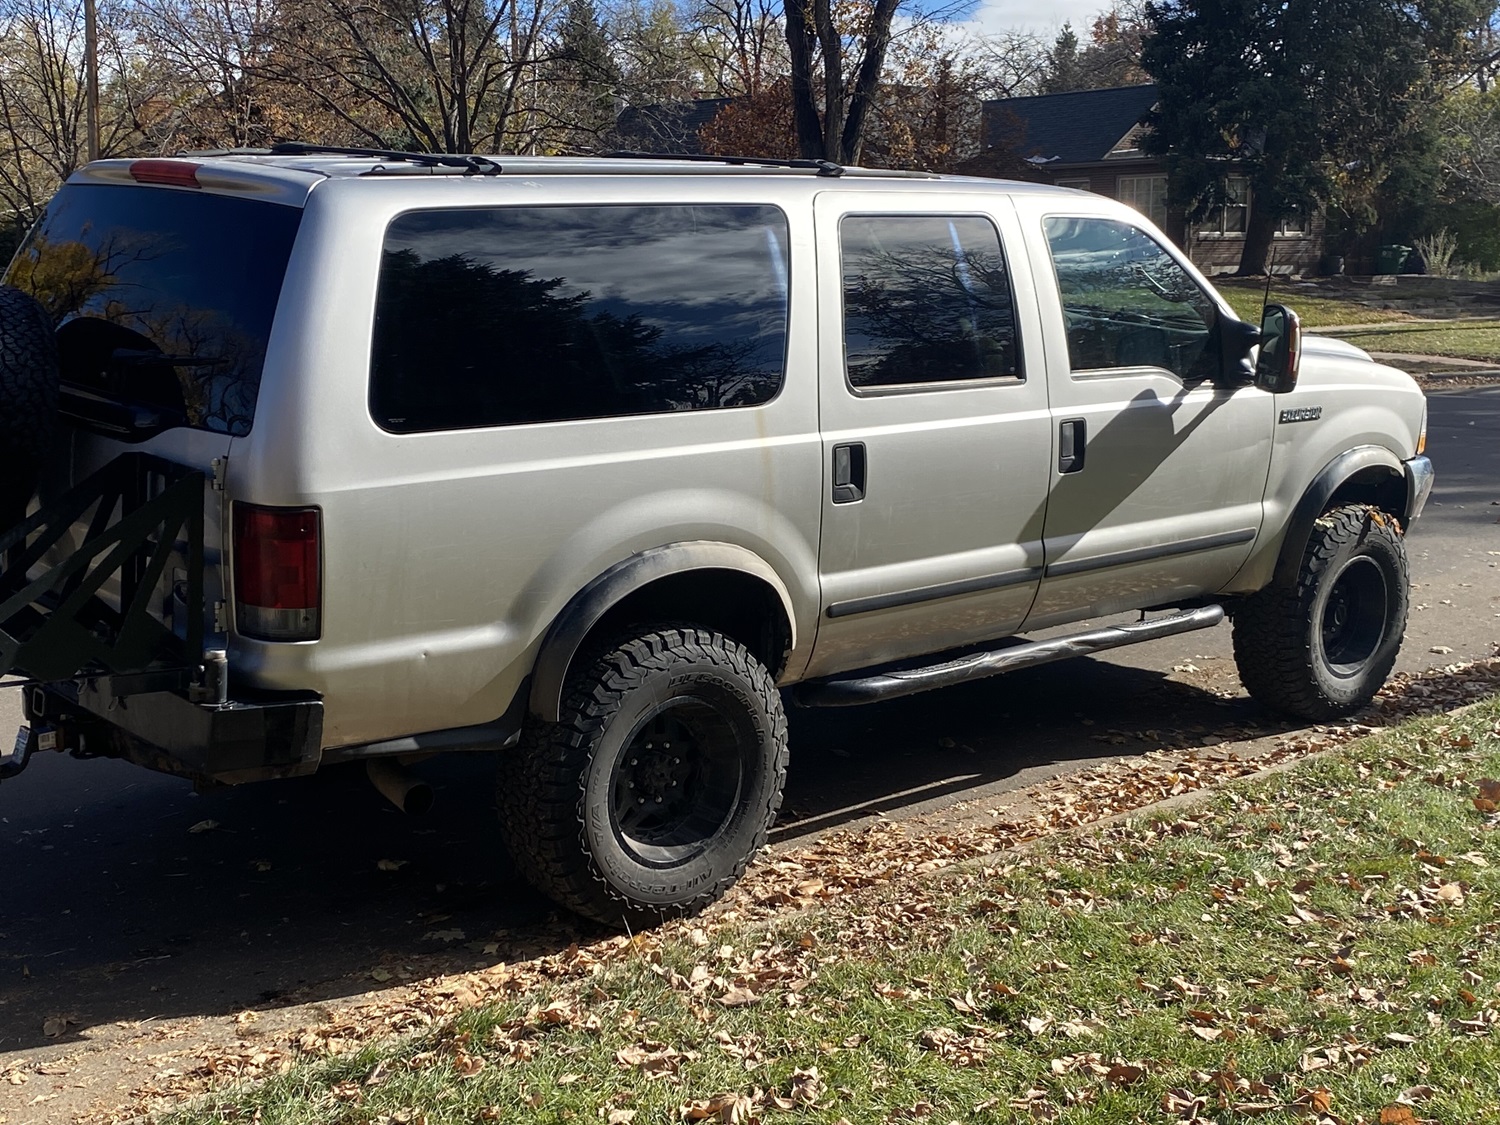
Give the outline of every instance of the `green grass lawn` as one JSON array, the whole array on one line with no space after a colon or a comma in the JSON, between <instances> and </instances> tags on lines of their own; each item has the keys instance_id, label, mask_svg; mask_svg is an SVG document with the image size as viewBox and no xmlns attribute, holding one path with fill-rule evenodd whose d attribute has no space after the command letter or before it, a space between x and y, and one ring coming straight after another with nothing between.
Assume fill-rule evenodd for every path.
<instances>
[{"instance_id":1,"label":"green grass lawn","mask_svg":"<svg viewBox=\"0 0 1500 1125\"><path fill-rule=\"evenodd\" d=\"M1373 351L1461 358L1500 362L1500 320L1476 320L1455 323L1451 322L1424 324L1418 321L1409 327L1373 329L1348 333L1340 333L1340 337L1368 351Z\"/></svg>"},{"instance_id":2,"label":"green grass lawn","mask_svg":"<svg viewBox=\"0 0 1500 1125\"><path fill-rule=\"evenodd\" d=\"M671 928L665 938L617 944L571 980L538 973L496 991L500 997L415 1038L360 1048L248 1087L222 1090L164 1122L356 1123L591 1122L854 1122L1240 1122L1500 1122L1500 820L1495 810L1500 772L1500 699L1459 716L1418 721L1197 804L1019 853L982 870L948 871L780 915L767 929L724 918Z\"/></svg>"},{"instance_id":3,"label":"green grass lawn","mask_svg":"<svg viewBox=\"0 0 1500 1125\"><path fill-rule=\"evenodd\" d=\"M1395 310L1368 307L1356 301L1322 296L1314 296L1278 288L1273 284L1271 291L1271 302L1286 304L1299 314L1305 328L1336 325L1381 323L1409 319L1409 315ZM1239 281L1229 278L1213 279L1213 284L1244 321L1259 324L1265 296L1265 282Z\"/></svg>"}]
</instances>

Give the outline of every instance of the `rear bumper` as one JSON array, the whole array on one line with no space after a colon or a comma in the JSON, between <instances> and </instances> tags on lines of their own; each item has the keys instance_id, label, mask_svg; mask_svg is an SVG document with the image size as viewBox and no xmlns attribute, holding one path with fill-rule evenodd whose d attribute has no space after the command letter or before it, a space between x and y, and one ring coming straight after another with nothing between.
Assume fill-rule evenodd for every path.
<instances>
[{"instance_id":1,"label":"rear bumper","mask_svg":"<svg viewBox=\"0 0 1500 1125\"><path fill-rule=\"evenodd\" d=\"M1435 472L1430 459L1425 456L1418 456L1404 462L1404 468L1407 487L1407 499L1405 517L1408 522L1419 517L1430 495L1435 479Z\"/></svg>"},{"instance_id":2,"label":"rear bumper","mask_svg":"<svg viewBox=\"0 0 1500 1125\"><path fill-rule=\"evenodd\" d=\"M234 701L221 705L196 703L171 689L119 695L110 677L96 677L31 689L26 694L26 714L31 723L58 731L60 747L83 755L118 757L161 771L212 782L230 784L313 773L319 765L324 708L320 698L283 695Z\"/></svg>"}]
</instances>

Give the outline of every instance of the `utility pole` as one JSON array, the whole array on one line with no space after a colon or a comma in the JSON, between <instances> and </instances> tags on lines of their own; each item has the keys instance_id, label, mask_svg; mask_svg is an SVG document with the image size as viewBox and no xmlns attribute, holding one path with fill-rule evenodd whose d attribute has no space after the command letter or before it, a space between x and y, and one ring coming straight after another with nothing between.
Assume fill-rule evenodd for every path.
<instances>
[{"instance_id":1,"label":"utility pole","mask_svg":"<svg viewBox=\"0 0 1500 1125\"><path fill-rule=\"evenodd\" d=\"M86 159L91 162L100 158L99 105L98 49L96 0L84 0L86 75Z\"/></svg>"}]
</instances>

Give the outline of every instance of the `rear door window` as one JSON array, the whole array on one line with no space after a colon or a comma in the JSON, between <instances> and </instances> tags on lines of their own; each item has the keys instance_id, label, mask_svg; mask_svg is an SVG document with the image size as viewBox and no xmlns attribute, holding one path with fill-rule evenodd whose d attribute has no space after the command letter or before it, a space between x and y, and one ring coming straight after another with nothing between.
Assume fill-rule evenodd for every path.
<instances>
[{"instance_id":1,"label":"rear door window","mask_svg":"<svg viewBox=\"0 0 1500 1125\"><path fill-rule=\"evenodd\" d=\"M301 213L300 208L224 195L149 187L76 184L63 187L18 253L5 281L39 299L57 326L62 383L105 399L158 412L164 426L181 425L234 436L249 433L271 327Z\"/></svg>"},{"instance_id":2,"label":"rear door window","mask_svg":"<svg viewBox=\"0 0 1500 1125\"><path fill-rule=\"evenodd\" d=\"M386 430L405 433L752 406L770 401L782 386L788 305L788 223L779 208L761 205L605 205L522 207L411 212L396 219L387 230L376 305L370 395L371 415Z\"/></svg>"},{"instance_id":3,"label":"rear door window","mask_svg":"<svg viewBox=\"0 0 1500 1125\"><path fill-rule=\"evenodd\" d=\"M857 390L1018 377L1022 371L1012 290L998 231L987 217L957 215L849 215L840 224L846 373L850 385Z\"/></svg>"}]
</instances>

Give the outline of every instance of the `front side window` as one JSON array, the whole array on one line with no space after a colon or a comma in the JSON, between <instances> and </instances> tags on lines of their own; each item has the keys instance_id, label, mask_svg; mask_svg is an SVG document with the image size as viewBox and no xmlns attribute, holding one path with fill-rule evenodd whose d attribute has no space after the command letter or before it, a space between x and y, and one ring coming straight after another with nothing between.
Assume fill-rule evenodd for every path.
<instances>
[{"instance_id":1,"label":"front side window","mask_svg":"<svg viewBox=\"0 0 1500 1125\"><path fill-rule=\"evenodd\" d=\"M1167 220L1167 196L1168 180L1165 175L1146 176L1120 176L1117 182L1119 200L1133 207L1159 227L1165 227Z\"/></svg>"},{"instance_id":2,"label":"front side window","mask_svg":"<svg viewBox=\"0 0 1500 1125\"><path fill-rule=\"evenodd\" d=\"M846 371L850 386L860 389L1018 376L1021 372L1013 296L998 231L990 220L980 216L847 216L840 222Z\"/></svg>"},{"instance_id":3,"label":"front side window","mask_svg":"<svg viewBox=\"0 0 1500 1125\"><path fill-rule=\"evenodd\" d=\"M1217 370L1216 348L1211 346L1219 314L1209 294L1150 236L1131 224L1104 218L1048 217L1044 223L1066 319L1070 366L1076 372L1147 366L1165 368L1187 381L1203 378Z\"/></svg>"},{"instance_id":4,"label":"front side window","mask_svg":"<svg viewBox=\"0 0 1500 1125\"><path fill-rule=\"evenodd\" d=\"M776 396L784 375L788 305L788 226L780 209L758 205L519 206L515 207L411 212L394 220L386 234L377 298L372 356L371 411L378 424L392 432L407 433L759 405Z\"/></svg>"}]
</instances>

